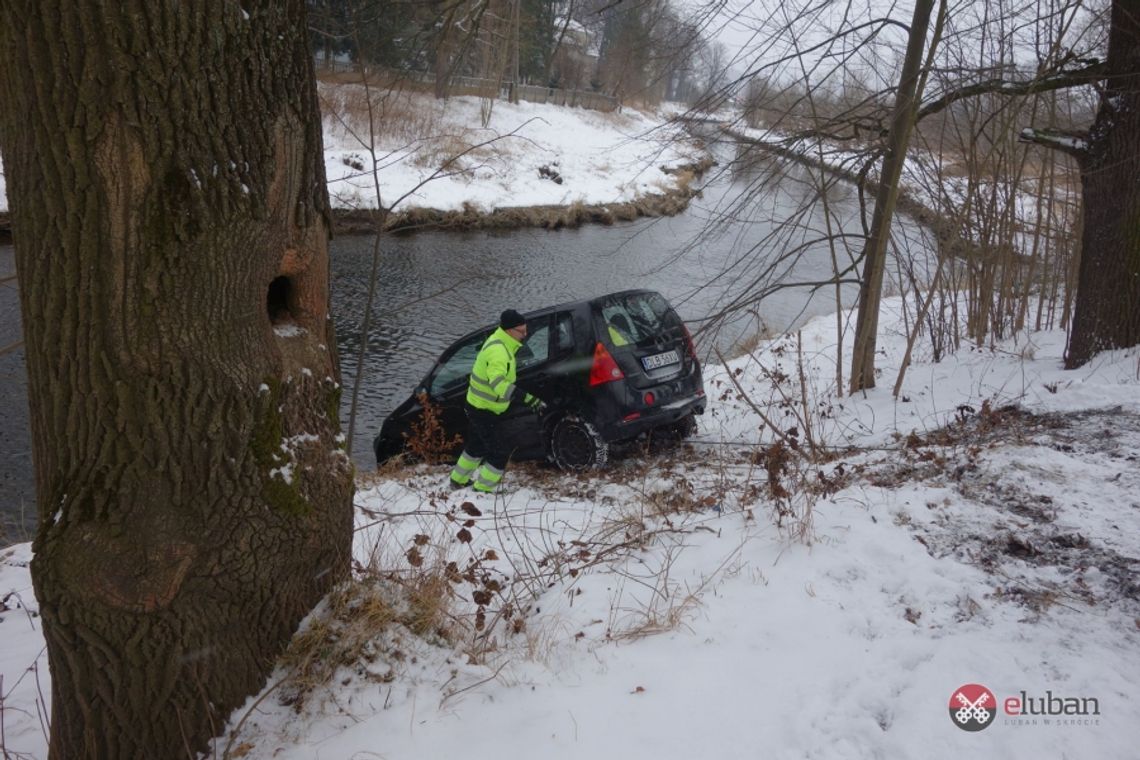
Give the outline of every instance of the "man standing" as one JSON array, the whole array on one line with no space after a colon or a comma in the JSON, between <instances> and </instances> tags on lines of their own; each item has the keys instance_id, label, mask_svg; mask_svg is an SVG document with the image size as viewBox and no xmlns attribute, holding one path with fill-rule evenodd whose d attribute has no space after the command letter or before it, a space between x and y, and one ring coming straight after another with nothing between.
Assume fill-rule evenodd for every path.
<instances>
[{"instance_id":1,"label":"man standing","mask_svg":"<svg viewBox=\"0 0 1140 760\"><path fill-rule=\"evenodd\" d=\"M475 490L491 493L502 479L510 452L507 441L502 440L500 423L512 400L520 397L523 403L540 412L544 404L540 399L516 387L516 354L527 334L527 326L521 314L512 308L501 313L499 326L484 342L473 365L466 397L469 425L464 449L450 475L451 488L460 488L472 483Z\"/></svg>"}]
</instances>

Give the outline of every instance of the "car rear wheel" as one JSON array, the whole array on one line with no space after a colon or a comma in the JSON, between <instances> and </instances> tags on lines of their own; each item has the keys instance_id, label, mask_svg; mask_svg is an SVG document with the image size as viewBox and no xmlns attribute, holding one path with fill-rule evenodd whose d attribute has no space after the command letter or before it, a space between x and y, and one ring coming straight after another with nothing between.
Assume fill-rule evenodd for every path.
<instances>
[{"instance_id":1,"label":"car rear wheel","mask_svg":"<svg viewBox=\"0 0 1140 760\"><path fill-rule=\"evenodd\" d=\"M557 421L550 432L550 446L551 458L560 469L570 471L579 471L604 467L608 461L609 449L608 444L592 424L574 415L567 415Z\"/></svg>"},{"instance_id":2,"label":"car rear wheel","mask_svg":"<svg viewBox=\"0 0 1140 760\"><path fill-rule=\"evenodd\" d=\"M673 423L656 428L648 432L645 437L646 453L659 454L668 452L676 448L684 441L694 435L697 431L697 425L694 416L690 414Z\"/></svg>"},{"instance_id":3,"label":"car rear wheel","mask_svg":"<svg viewBox=\"0 0 1140 760\"><path fill-rule=\"evenodd\" d=\"M689 414L673 425L673 430L676 436L680 440L684 440L689 438L696 434L698 429L695 415Z\"/></svg>"}]
</instances>

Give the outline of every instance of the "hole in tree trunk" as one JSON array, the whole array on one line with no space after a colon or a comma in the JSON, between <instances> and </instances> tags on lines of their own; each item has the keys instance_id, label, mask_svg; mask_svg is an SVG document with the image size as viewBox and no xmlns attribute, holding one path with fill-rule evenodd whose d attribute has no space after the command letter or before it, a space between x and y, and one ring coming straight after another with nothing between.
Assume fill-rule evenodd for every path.
<instances>
[{"instance_id":1,"label":"hole in tree trunk","mask_svg":"<svg viewBox=\"0 0 1140 760\"><path fill-rule=\"evenodd\" d=\"M294 299L294 290L292 280L287 276L277 276L270 284L267 293L267 310L271 324L275 326L294 323L293 305Z\"/></svg>"}]
</instances>

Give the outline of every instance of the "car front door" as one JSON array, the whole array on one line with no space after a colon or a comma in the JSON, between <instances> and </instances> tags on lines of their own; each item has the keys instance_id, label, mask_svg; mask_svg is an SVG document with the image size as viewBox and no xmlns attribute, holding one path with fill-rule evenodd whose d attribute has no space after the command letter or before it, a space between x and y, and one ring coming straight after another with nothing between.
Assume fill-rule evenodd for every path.
<instances>
[{"instance_id":1,"label":"car front door","mask_svg":"<svg viewBox=\"0 0 1140 760\"><path fill-rule=\"evenodd\" d=\"M465 436L468 423L465 410L468 379L479 351L489 332L483 332L477 335L465 339L449 348L428 377L426 389L432 403L438 406L440 414L439 418L444 430L445 435L449 438L455 435Z\"/></svg>"},{"instance_id":2,"label":"car front door","mask_svg":"<svg viewBox=\"0 0 1140 760\"><path fill-rule=\"evenodd\" d=\"M551 355L551 317L548 315L527 320L528 334L516 356L516 384L525 391L545 400L549 381L545 371ZM518 400L513 402L505 414L503 433L513 452L512 458L543 458L545 451L542 431L537 414L523 403L521 393Z\"/></svg>"}]
</instances>

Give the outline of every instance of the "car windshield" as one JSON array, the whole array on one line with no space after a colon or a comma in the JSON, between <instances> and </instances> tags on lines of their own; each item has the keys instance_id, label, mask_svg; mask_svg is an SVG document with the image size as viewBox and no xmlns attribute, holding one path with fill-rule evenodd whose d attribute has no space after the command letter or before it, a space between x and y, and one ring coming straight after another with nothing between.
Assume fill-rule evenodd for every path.
<instances>
[{"instance_id":1,"label":"car windshield","mask_svg":"<svg viewBox=\"0 0 1140 760\"><path fill-rule=\"evenodd\" d=\"M680 322L663 297L656 293L631 293L606 297L597 302L600 313L600 332L614 348L621 348L631 346L645 347L654 343L656 339L664 336L671 337L680 326Z\"/></svg>"}]
</instances>

